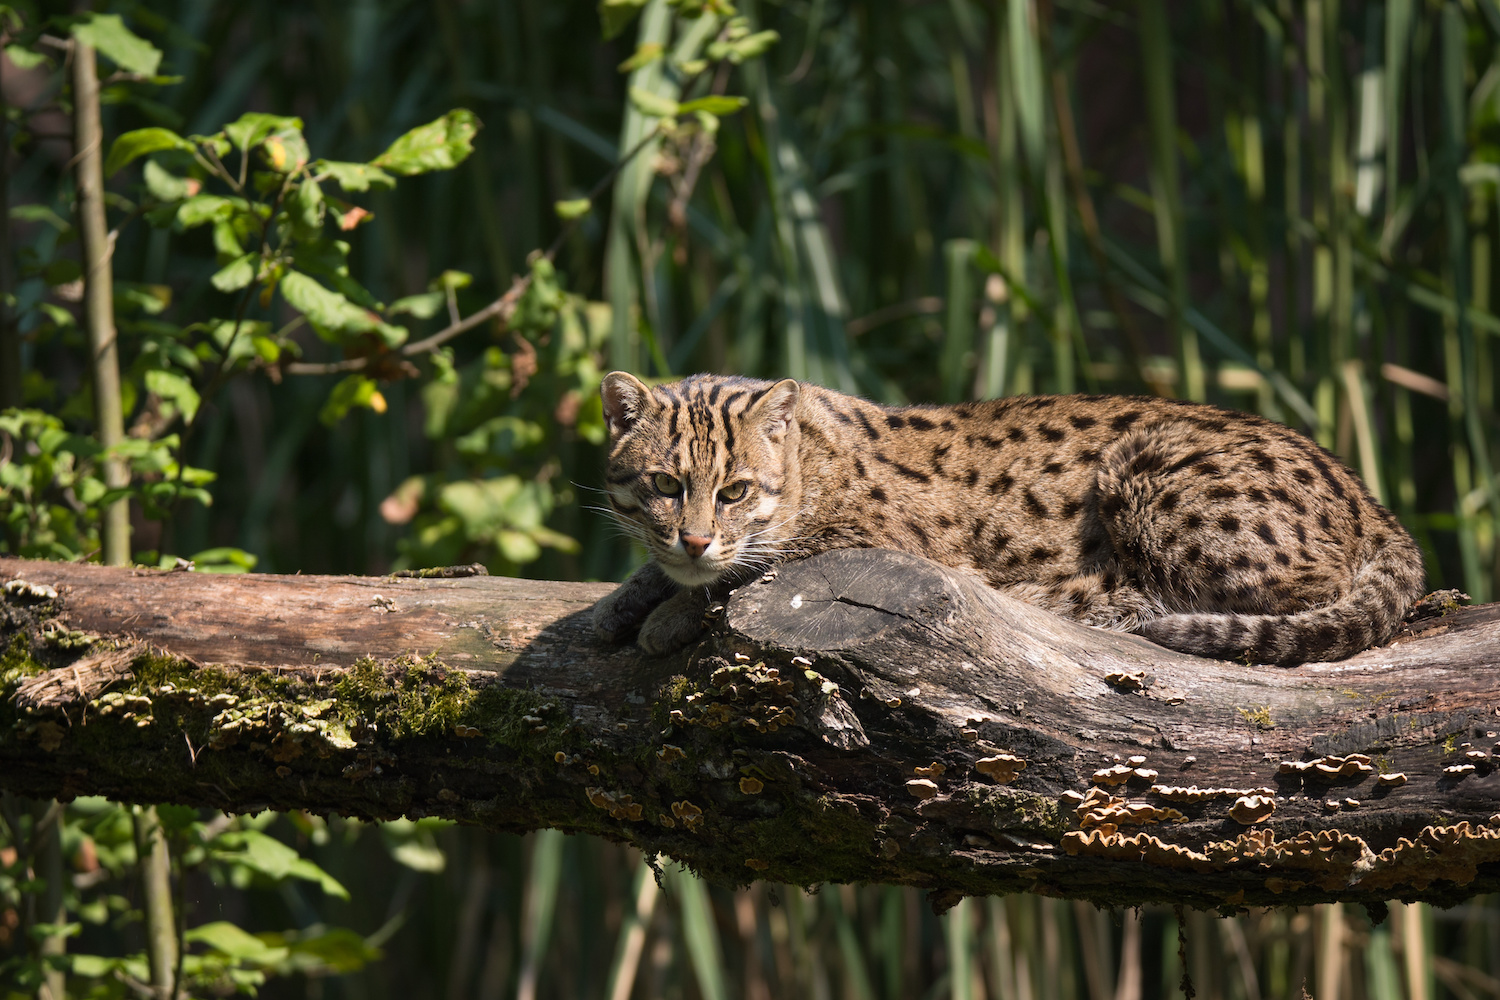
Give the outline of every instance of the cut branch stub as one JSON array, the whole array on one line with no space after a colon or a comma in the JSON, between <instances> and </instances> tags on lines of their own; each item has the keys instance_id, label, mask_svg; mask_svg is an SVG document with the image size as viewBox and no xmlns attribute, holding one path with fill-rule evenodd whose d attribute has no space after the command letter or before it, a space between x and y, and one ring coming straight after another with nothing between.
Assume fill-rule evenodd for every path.
<instances>
[{"instance_id":1,"label":"cut branch stub","mask_svg":"<svg viewBox=\"0 0 1500 1000\"><path fill-rule=\"evenodd\" d=\"M670 854L720 882L869 880L929 886L944 905L966 894L1032 890L1120 905L1167 899L1207 906L1426 898L1440 903L1500 887L1500 781L1493 757L1500 721L1500 607L1463 610L1350 660L1289 669L1217 663L1166 651L1137 637L1077 626L992 592L972 577L901 553L851 549L780 566L737 592L712 635L696 649L663 661L594 640L586 612L608 586L507 580L206 576L0 560L0 579L27 582L7 590L0 683L0 785L28 795L104 794L133 801L173 801L239 811L274 806L370 816L441 815L500 830L552 827L601 835Z\"/></svg>"}]
</instances>

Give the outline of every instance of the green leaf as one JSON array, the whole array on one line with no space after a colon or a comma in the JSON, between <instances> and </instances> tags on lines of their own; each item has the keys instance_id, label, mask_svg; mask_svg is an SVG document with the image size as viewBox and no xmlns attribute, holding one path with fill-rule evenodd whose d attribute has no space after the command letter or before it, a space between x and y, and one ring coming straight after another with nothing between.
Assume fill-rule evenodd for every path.
<instances>
[{"instance_id":1,"label":"green leaf","mask_svg":"<svg viewBox=\"0 0 1500 1000\"><path fill-rule=\"evenodd\" d=\"M256 278L256 264L260 254L252 252L243 254L212 275L210 281L215 288L226 293L242 289L250 285Z\"/></svg>"},{"instance_id":2,"label":"green leaf","mask_svg":"<svg viewBox=\"0 0 1500 1000\"><path fill-rule=\"evenodd\" d=\"M441 873L445 869L446 859L443 851L434 844L411 840L393 846L390 851L391 857L404 866L416 871L429 874Z\"/></svg>"},{"instance_id":3,"label":"green leaf","mask_svg":"<svg viewBox=\"0 0 1500 1000\"><path fill-rule=\"evenodd\" d=\"M401 298L392 303L387 311L390 315L408 314L420 319L430 319L442 309L446 300L446 295L441 291L434 291Z\"/></svg>"},{"instance_id":4,"label":"green leaf","mask_svg":"<svg viewBox=\"0 0 1500 1000\"><path fill-rule=\"evenodd\" d=\"M262 154L268 166L277 173L282 174L294 173L306 165L310 157L310 150L299 127L280 129L263 139L261 145Z\"/></svg>"},{"instance_id":5,"label":"green leaf","mask_svg":"<svg viewBox=\"0 0 1500 1000\"><path fill-rule=\"evenodd\" d=\"M466 109L455 109L435 121L411 130L399 138L383 153L372 161L371 165L401 175L408 176L436 170L450 169L463 162L472 151L472 143L479 126L476 116Z\"/></svg>"},{"instance_id":6,"label":"green leaf","mask_svg":"<svg viewBox=\"0 0 1500 1000\"><path fill-rule=\"evenodd\" d=\"M332 426L345 416L353 408L359 406L374 408L373 403L379 393L374 381L362 375L355 374L345 377L332 389L319 414L320 419L326 426Z\"/></svg>"},{"instance_id":7,"label":"green leaf","mask_svg":"<svg viewBox=\"0 0 1500 1000\"><path fill-rule=\"evenodd\" d=\"M295 233L302 238L315 238L321 233L326 210L326 206L321 189L315 179L307 178L297 185L290 200L289 213Z\"/></svg>"},{"instance_id":8,"label":"green leaf","mask_svg":"<svg viewBox=\"0 0 1500 1000\"><path fill-rule=\"evenodd\" d=\"M124 23L119 15L93 12L72 27L72 35L78 41L91 46L125 71L149 77L154 76L162 58L162 52L149 42L133 33Z\"/></svg>"},{"instance_id":9,"label":"green leaf","mask_svg":"<svg viewBox=\"0 0 1500 1000\"><path fill-rule=\"evenodd\" d=\"M175 221L185 230L214 221L229 219L234 207L233 199L211 194L200 194L187 199L178 208Z\"/></svg>"},{"instance_id":10,"label":"green leaf","mask_svg":"<svg viewBox=\"0 0 1500 1000\"><path fill-rule=\"evenodd\" d=\"M429 282L428 289L434 291L444 291L448 290L457 291L470 286L473 280L472 275L465 272L448 269Z\"/></svg>"},{"instance_id":11,"label":"green leaf","mask_svg":"<svg viewBox=\"0 0 1500 1000\"><path fill-rule=\"evenodd\" d=\"M589 198L579 198L568 200L561 200L554 203L554 209L559 218L566 220L577 219L587 214L592 206Z\"/></svg>"},{"instance_id":12,"label":"green leaf","mask_svg":"<svg viewBox=\"0 0 1500 1000\"><path fill-rule=\"evenodd\" d=\"M129 310L139 311L149 315L158 315L172 304L172 288L168 285L127 282L116 282L115 288L116 310L122 312Z\"/></svg>"},{"instance_id":13,"label":"green leaf","mask_svg":"<svg viewBox=\"0 0 1500 1000\"><path fill-rule=\"evenodd\" d=\"M710 95L683 103L678 106L677 113L682 114L701 112L706 112L715 116L723 116L735 113L745 107L748 103L748 98L737 96L728 96Z\"/></svg>"},{"instance_id":14,"label":"green leaf","mask_svg":"<svg viewBox=\"0 0 1500 1000\"><path fill-rule=\"evenodd\" d=\"M601 22L602 36L604 40L608 40L620 34L645 6L646 0L600 0L598 7Z\"/></svg>"},{"instance_id":15,"label":"green leaf","mask_svg":"<svg viewBox=\"0 0 1500 1000\"><path fill-rule=\"evenodd\" d=\"M18 69L27 70L51 62L46 55L18 44L4 46L4 54Z\"/></svg>"},{"instance_id":16,"label":"green leaf","mask_svg":"<svg viewBox=\"0 0 1500 1000\"><path fill-rule=\"evenodd\" d=\"M294 877L318 883L321 889L326 893L346 901L350 899L347 889L337 880L309 859L299 858L292 868L291 873Z\"/></svg>"},{"instance_id":17,"label":"green leaf","mask_svg":"<svg viewBox=\"0 0 1500 1000\"><path fill-rule=\"evenodd\" d=\"M177 373L157 369L145 372L144 382L147 389L171 404L182 414L185 422L192 423L200 404L200 397L189 379Z\"/></svg>"},{"instance_id":18,"label":"green leaf","mask_svg":"<svg viewBox=\"0 0 1500 1000\"><path fill-rule=\"evenodd\" d=\"M226 264L239 257L246 252L243 248L234 221L224 219L215 222L213 228L213 241L218 261L222 264Z\"/></svg>"},{"instance_id":19,"label":"green leaf","mask_svg":"<svg viewBox=\"0 0 1500 1000\"><path fill-rule=\"evenodd\" d=\"M248 151L274 133L296 132L300 135L303 124L301 118L274 115L260 112L248 112L233 123L225 126L224 133L233 145L242 151Z\"/></svg>"},{"instance_id":20,"label":"green leaf","mask_svg":"<svg viewBox=\"0 0 1500 1000\"><path fill-rule=\"evenodd\" d=\"M309 960L316 962L315 968L340 973L355 972L381 957L380 950L369 945L363 937L350 929L334 927L302 939L286 941L295 959L302 959L298 966L306 966Z\"/></svg>"},{"instance_id":21,"label":"green leaf","mask_svg":"<svg viewBox=\"0 0 1500 1000\"><path fill-rule=\"evenodd\" d=\"M144 166L143 175L146 186L151 195L163 202L174 202L182 200L201 190L201 182L194 179L179 177L169 172L154 160L148 160Z\"/></svg>"},{"instance_id":22,"label":"green leaf","mask_svg":"<svg viewBox=\"0 0 1500 1000\"><path fill-rule=\"evenodd\" d=\"M295 849L257 830L241 830L224 833L212 843L216 853L226 862L242 865L274 881L288 877L299 856Z\"/></svg>"},{"instance_id":23,"label":"green leaf","mask_svg":"<svg viewBox=\"0 0 1500 1000\"><path fill-rule=\"evenodd\" d=\"M725 59L736 65L764 54L772 44L779 40L779 34L772 29L732 39L714 42L707 46L706 53L710 59L716 60Z\"/></svg>"},{"instance_id":24,"label":"green leaf","mask_svg":"<svg viewBox=\"0 0 1500 1000\"><path fill-rule=\"evenodd\" d=\"M105 177L111 176L127 164L144 155L165 150L193 151L194 145L168 128L150 127L135 130L121 134L113 142L104 167Z\"/></svg>"},{"instance_id":25,"label":"green leaf","mask_svg":"<svg viewBox=\"0 0 1500 1000\"><path fill-rule=\"evenodd\" d=\"M515 530L501 529L496 536L497 549L505 559L518 564L528 563L540 557L541 553L540 545L529 535Z\"/></svg>"},{"instance_id":26,"label":"green leaf","mask_svg":"<svg viewBox=\"0 0 1500 1000\"><path fill-rule=\"evenodd\" d=\"M198 571L218 573L243 573L251 571L258 562L258 557L241 549L232 547L216 547L199 552L190 557Z\"/></svg>"},{"instance_id":27,"label":"green leaf","mask_svg":"<svg viewBox=\"0 0 1500 1000\"><path fill-rule=\"evenodd\" d=\"M280 285L282 295L291 306L304 314L320 333L352 333L375 332L380 334L387 346L396 347L406 339L407 331L403 328L384 323L378 315L353 303L344 295L325 287L311 277L298 271L289 271L282 279Z\"/></svg>"},{"instance_id":28,"label":"green leaf","mask_svg":"<svg viewBox=\"0 0 1500 1000\"><path fill-rule=\"evenodd\" d=\"M11 207L9 214L12 219L30 222L39 222L51 225L60 232L65 231L70 228L69 223L60 216L49 206L42 204L24 204Z\"/></svg>"},{"instance_id":29,"label":"green leaf","mask_svg":"<svg viewBox=\"0 0 1500 1000\"><path fill-rule=\"evenodd\" d=\"M326 175L336 181L345 192L362 192L368 190L373 186L387 189L395 187L395 179L387 172L371 164L319 160L314 165L314 171L321 175Z\"/></svg>"},{"instance_id":30,"label":"green leaf","mask_svg":"<svg viewBox=\"0 0 1500 1000\"><path fill-rule=\"evenodd\" d=\"M663 118L675 117L679 107L678 102L640 87L632 86L629 92L630 101L638 111L647 116Z\"/></svg>"},{"instance_id":31,"label":"green leaf","mask_svg":"<svg viewBox=\"0 0 1500 1000\"><path fill-rule=\"evenodd\" d=\"M660 42L645 42L640 44L633 55L618 65L617 69L621 72L631 72L649 65L662 57L665 48Z\"/></svg>"},{"instance_id":32,"label":"green leaf","mask_svg":"<svg viewBox=\"0 0 1500 1000\"><path fill-rule=\"evenodd\" d=\"M183 937L185 941L203 944L224 956L258 965L272 965L282 961L289 955L286 947L273 947L229 921L217 921L187 930Z\"/></svg>"}]
</instances>

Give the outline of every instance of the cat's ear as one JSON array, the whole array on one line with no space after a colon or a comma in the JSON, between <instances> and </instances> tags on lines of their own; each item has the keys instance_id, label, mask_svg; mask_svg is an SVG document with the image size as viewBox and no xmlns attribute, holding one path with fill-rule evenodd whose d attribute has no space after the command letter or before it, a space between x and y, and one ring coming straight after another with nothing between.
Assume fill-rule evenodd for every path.
<instances>
[{"instance_id":1,"label":"cat's ear","mask_svg":"<svg viewBox=\"0 0 1500 1000\"><path fill-rule=\"evenodd\" d=\"M604 413L611 439L616 439L633 425L645 411L650 399L649 389L630 373L615 370L603 378L600 389Z\"/></svg>"},{"instance_id":2,"label":"cat's ear","mask_svg":"<svg viewBox=\"0 0 1500 1000\"><path fill-rule=\"evenodd\" d=\"M784 439L787 430L793 420L800 393L800 386L796 380L788 378L778 382L755 403L756 417L761 423L769 439L774 443L779 443Z\"/></svg>"}]
</instances>

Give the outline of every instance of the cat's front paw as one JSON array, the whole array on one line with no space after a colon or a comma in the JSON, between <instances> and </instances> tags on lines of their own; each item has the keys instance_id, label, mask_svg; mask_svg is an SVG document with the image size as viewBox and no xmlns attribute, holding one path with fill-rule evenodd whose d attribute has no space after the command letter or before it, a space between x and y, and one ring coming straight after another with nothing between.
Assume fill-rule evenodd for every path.
<instances>
[{"instance_id":1,"label":"cat's front paw","mask_svg":"<svg viewBox=\"0 0 1500 1000\"><path fill-rule=\"evenodd\" d=\"M649 563L636 572L615 590L600 600L594 607L592 621L595 632L602 639L611 643L622 642L641 627L653 610L674 593L678 589L654 563Z\"/></svg>"},{"instance_id":2,"label":"cat's front paw","mask_svg":"<svg viewBox=\"0 0 1500 1000\"><path fill-rule=\"evenodd\" d=\"M676 652L699 638L706 630L705 614L708 600L701 590L695 588L678 593L652 611L641 626L637 644L648 654L658 656Z\"/></svg>"},{"instance_id":3,"label":"cat's front paw","mask_svg":"<svg viewBox=\"0 0 1500 1000\"><path fill-rule=\"evenodd\" d=\"M593 609L592 622L596 634L603 640L610 643L622 642L638 629L649 613L649 606L644 606L638 601L630 600L623 586L600 600Z\"/></svg>"}]
</instances>

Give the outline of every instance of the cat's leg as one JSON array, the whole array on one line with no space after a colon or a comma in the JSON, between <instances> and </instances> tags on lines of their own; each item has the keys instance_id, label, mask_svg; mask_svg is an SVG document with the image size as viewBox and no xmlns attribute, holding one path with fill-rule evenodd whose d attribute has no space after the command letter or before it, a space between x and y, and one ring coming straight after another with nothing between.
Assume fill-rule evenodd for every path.
<instances>
[{"instance_id":1,"label":"cat's leg","mask_svg":"<svg viewBox=\"0 0 1500 1000\"><path fill-rule=\"evenodd\" d=\"M697 639L707 628L706 613L713 599L708 589L702 586L683 588L655 608L641 626L637 642L644 651L652 655L663 655L680 649Z\"/></svg>"},{"instance_id":2,"label":"cat's leg","mask_svg":"<svg viewBox=\"0 0 1500 1000\"><path fill-rule=\"evenodd\" d=\"M596 604L593 613L593 626L599 636L609 642L620 642L640 628L654 610L667 601L680 589L678 584L668 578L658 565L653 561L640 568L615 590Z\"/></svg>"}]
</instances>

